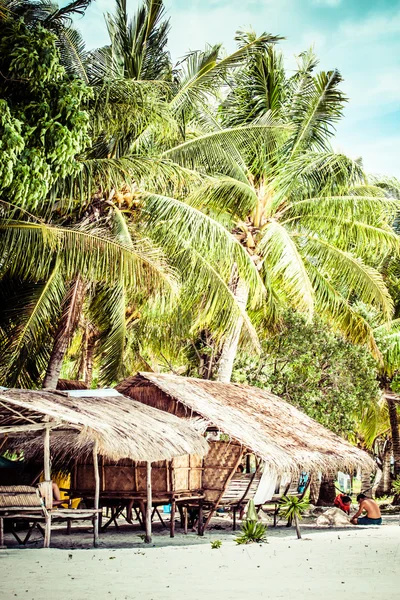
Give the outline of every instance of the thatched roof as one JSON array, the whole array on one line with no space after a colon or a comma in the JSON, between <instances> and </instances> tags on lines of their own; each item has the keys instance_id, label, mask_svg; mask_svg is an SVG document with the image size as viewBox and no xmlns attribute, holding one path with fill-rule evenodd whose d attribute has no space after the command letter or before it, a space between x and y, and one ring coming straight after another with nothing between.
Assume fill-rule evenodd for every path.
<instances>
[{"instance_id":1,"label":"thatched roof","mask_svg":"<svg viewBox=\"0 0 400 600\"><path fill-rule=\"evenodd\" d=\"M270 392L246 385L216 382L167 374L158 374L141 372L137 376L128 378L117 386L118 391L147 403L151 403L151 389L144 394L138 391L148 386L157 388L186 407L188 416L199 416L210 421L221 431L250 449L277 470L319 469L324 471L341 469L348 472L359 466L375 469L374 463L367 453L353 446L312 419L285 401Z\"/></svg>"},{"instance_id":2,"label":"thatched roof","mask_svg":"<svg viewBox=\"0 0 400 600\"><path fill-rule=\"evenodd\" d=\"M57 390L62 390L60 391L69 390L86 390L88 389L84 381L78 380L59 379L57 383Z\"/></svg>"},{"instance_id":3,"label":"thatched roof","mask_svg":"<svg viewBox=\"0 0 400 600\"><path fill-rule=\"evenodd\" d=\"M189 453L203 455L207 453L208 447L204 437L197 431L194 423L186 423L174 416L144 405L113 391L113 395L108 397L87 397L73 398L62 392L22 390L13 389L0 392L0 434L7 432L7 427L22 427L17 436L22 445L35 447L35 439L32 439L32 432L36 432L36 438L40 444L41 428L48 419L55 431L50 437L57 441L58 452L72 453L75 457L79 454L89 454L96 438L99 444L99 453L113 460L124 458L140 461L158 461Z\"/></svg>"}]
</instances>

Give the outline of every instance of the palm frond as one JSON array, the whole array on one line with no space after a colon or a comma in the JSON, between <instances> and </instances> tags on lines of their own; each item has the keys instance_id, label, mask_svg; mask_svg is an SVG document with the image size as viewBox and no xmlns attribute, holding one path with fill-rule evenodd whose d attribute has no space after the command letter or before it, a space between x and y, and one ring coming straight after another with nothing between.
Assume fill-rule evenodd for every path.
<instances>
[{"instance_id":1,"label":"palm frond","mask_svg":"<svg viewBox=\"0 0 400 600\"><path fill-rule=\"evenodd\" d=\"M325 272L330 274L330 280L334 286L343 286L349 296L353 294L360 300L381 310L387 319L391 318L393 310L393 302L385 284L382 276L378 271L367 265L360 259L348 252L344 251L316 235L307 235L303 233L292 233L292 237L298 238L298 244L302 246L302 254L308 257Z\"/></svg>"},{"instance_id":2,"label":"palm frond","mask_svg":"<svg viewBox=\"0 0 400 600\"><path fill-rule=\"evenodd\" d=\"M184 243L189 244L191 248L203 252L218 268L219 272L228 280L232 266L236 262L240 277L249 285L250 290L251 306L257 306L265 295L266 291L255 265L246 251L234 237L218 222L196 209L176 199L154 194L143 194L144 213L143 217L146 224L150 226L155 240L160 243L169 256L179 256L180 245Z\"/></svg>"},{"instance_id":3,"label":"palm frond","mask_svg":"<svg viewBox=\"0 0 400 600\"><path fill-rule=\"evenodd\" d=\"M242 65L251 53L264 49L266 43L274 43L282 38L265 33L241 47L233 53L219 60L220 49L220 45L208 47L204 52L196 51L187 55L183 62L183 68L180 76L179 89L177 93L171 102L171 106L174 111L181 112L188 104L192 105L201 104L209 98L209 94L218 89L226 76L228 71Z\"/></svg>"},{"instance_id":4,"label":"palm frond","mask_svg":"<svg viewBox=\"0 0 400 600\"><path fill-rule=\"evenodd\" d=\"M286 293L289 303L299 309L308 313L311 318L314 307L314 291L308 275L304 265L303 259L296 245L295 240L291 238L290 234L281 224L273 220L268 223L263 232L263 235L257 249L263 260L263 272L266 271L278 289L282 290Z\"/></svg>"}]
</instances>

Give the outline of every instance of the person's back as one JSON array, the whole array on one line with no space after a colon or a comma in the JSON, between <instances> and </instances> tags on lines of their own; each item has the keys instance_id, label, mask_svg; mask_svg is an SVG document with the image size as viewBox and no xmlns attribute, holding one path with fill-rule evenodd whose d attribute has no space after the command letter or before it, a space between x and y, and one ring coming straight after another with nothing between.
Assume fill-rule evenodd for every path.
<instances>
[{"instance_id":1,"label":"person's back","mask_svg":"<svg viewBox=\"0 0 400 600\"><path fill-rule=\"evenodd\" d=\"M359 503L359 508L357 512L350 521L360 525L380 525L382 521L380 509L378 505L372 498L368 498L365 494L360 494L357 496L357 500ZM365 510L366 516L360 516Z\"/></svg>"},{"instance_id":2,"label":"person's back","mask_svg":"<svg viewBox=\"0 0 400 600\"><path fill-rule=\"evenodd\" d=\"M361 504L362 510L365 510L368 517L372 519L377 519L381 518L381 513L380 509L378 505L373 499L369 498L366 498L361 501Z\"/></svg>"}]
</instances>

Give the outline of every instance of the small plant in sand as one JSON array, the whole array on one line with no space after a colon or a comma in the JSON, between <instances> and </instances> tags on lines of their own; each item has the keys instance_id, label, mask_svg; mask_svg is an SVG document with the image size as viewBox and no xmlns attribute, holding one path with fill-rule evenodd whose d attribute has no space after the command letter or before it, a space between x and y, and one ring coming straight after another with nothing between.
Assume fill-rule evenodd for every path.
<instances>
[{"instance_id":1,"label":"small plant in sand","mask_svg":"<svg viewBox=\"0 0 400 600\"><path fill-rule=\"evenodd\" d=\"M301 535L299 523L301 519L303 514L309 507L309 501L305 499L301 499L296 496L284 496L280 501L280 514L283 518L287 518L291 524L294 520L297 535L298 539L301 539Z\"/></svg>"},{"instance_id":2,"label":"small plant in sand","mask_svg":"<svg viewBox=\"0 0 400 600\"><path fill-rule=\"evenodd\" d=\"M392 483L392 489L394 493L394 496L392 504L394 505L397 504L400 499L400 476L397 476L395 480Z\"/></svg>"},{"instance_id":3,"label":"small plant in sand","mask_svg":"<svg viewBox=\"0 0 400 600\"><path fill-rule=\"evenodd\" d=\"M222 545L222 541L220 540L215 540L211 542L211 548L214 549L219 549Z\"/></svg>"},{"instance_id":4,"label":"small plant in sand","mask_svg":"<svg viewBox=\"0 0 400 600\"><path fill-rule=\"evenodd\" d=\"M247 516L241 527L241 533L239 537L235 538L236 544L247 544L255 542L258 543L262 543L267 541L266 535L267 529L265 525L258 521L258 517L253 500L250 500L248 505Z\"/></svg>"}]
</instances>

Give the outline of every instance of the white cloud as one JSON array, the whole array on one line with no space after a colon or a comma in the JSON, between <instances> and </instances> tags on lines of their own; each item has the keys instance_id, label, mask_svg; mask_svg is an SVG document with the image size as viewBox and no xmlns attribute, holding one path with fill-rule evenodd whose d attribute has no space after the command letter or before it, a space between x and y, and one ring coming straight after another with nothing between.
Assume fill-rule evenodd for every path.
<instances>
[{"instance_id":1,"label":"white cloud","mask_svg":"<svg viewBox=\"0 0 400 600\"><path fill-rule=\"evenodd\" d=\"M363 20L352 21L348 20L343 22L339 28L339 35L350 43L354 43L358 39L368 39L369 43L373 40L380 38L385 38L400 33L400 10L391 15L384 15L377 13L371 14Z\"/></svg>"}]
</instances>

